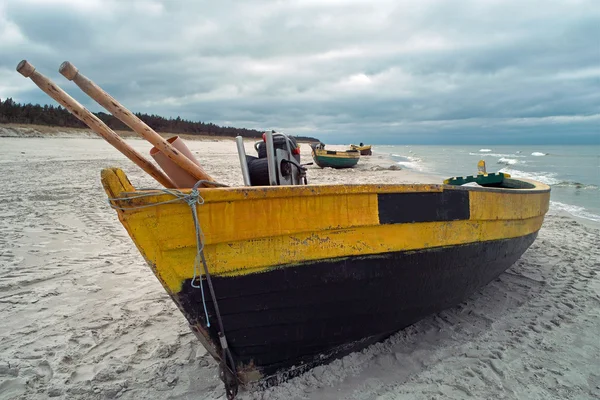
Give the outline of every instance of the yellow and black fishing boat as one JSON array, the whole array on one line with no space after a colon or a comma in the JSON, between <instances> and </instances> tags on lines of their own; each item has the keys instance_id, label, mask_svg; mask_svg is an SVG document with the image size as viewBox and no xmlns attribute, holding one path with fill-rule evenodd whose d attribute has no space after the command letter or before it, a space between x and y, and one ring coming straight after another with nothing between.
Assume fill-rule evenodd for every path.
<instances>
[{"instance_id":1,"label":"yellow and black fishing boat","mask_svg":"<svg viewBox=\"0 0 600 400\"><path fill-rule=\"evenodd\" d=\"M278 381L381 340L426 316L457 304L510 267L534 241L548 209L550 187L533 181L500 177L488 186L471 187L446 184L405 184L307 185L200 188L197 193L202 205L193 204L203 236L202 249L208 276L197 267L197 230L192 220L189 206L185 201L173 202L173 196L160 192L137 191L120 169L102 170L102 181L123 225L163 286L183 313L200 341L217 360L230 359L229 378L223 378L227 386L254 381ZM194 190L181 190L186 197L194 194Z\"/></svg>"},{"instance_id":2,"label":"yellow and black fishing boat","mask_svg":"<svg viewBox=\"0 0 600 400\"><path fill-rule=\"evenodd\" d=\"M381 340L428 315L457 304L510 267L534 241L549 207L550 187L541 183L500 174L487 174L482 163L476 176L449 179L439 184L347 184L323 185L307 184L304 165L300 164L297 144L282 134L274 141L272 132L265 132L264 149L257 145L258 157L246 156L242 137L236 137L244 186L224 188L207 175L187 149L163 138L66 61L59 71L151 144L167 157L158 159L166 174L138 153L105 124L24 60L16 68L165 187L157 190L137 190L120 168L108 168L101 171L101 180L112 208L161 284L175 302L206 349L219 363L228 398L236 396L238 384L256 381L276 382ZM197 182L192 188L180 188L186 173Z\"/></svg>"},{"instance_id":3,"label":"yellow and black fishing boat","mask_svg":"<svg viewBox=\"0 0 600 400\"><path fill-rule=\"evenodd\" d=\"M351 144L350 146L352 150L358 150L360 153L360 155L372 155L372 152L371 145L365 145L362 143L361 143L358 145Z\"/></svg>"}]
</instances>

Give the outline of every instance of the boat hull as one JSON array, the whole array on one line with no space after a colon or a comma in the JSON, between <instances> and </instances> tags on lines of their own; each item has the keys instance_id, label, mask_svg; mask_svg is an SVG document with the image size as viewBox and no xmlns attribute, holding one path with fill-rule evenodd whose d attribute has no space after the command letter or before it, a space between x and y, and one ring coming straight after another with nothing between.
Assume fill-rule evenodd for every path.
<instances>
[{"instance_id":1,"label":"boat hull","mask_svg":"<svg viewBox=\"0 0 600 400\"><path fill-rule=\"evenodd\" d=\"M372 155L372 153L371 146L369 145L361 146L351 145L351 149L360 151L360 155Z\"/></svg>"},{"instance_id":2,"label":"boat hull","mask_svg":"<svg viewBox=\"0 0 600 400\"><path fill-rule=\"evenodd\" d=\"M350 168L354 166L359 162L359 158L344 158L325 156L315 156L313 159L318 166L322 168L326 168L327 167L339 169L342 168Z\"/></svg>"},{"instance_id":3,"label":"boat hull","mask_svg":"<svg viewBox=\"0 0 600 400\"><path fill-rule=\"evenodd\" d=\"M431 314L458 304L511 266L534 241L537 231L522 237L413 251L391 252L377 255L335 258L274 269L267 272L242 276L212 278L230 347L239 363L255 367L254 374L263 380L288 378L315 366L360 349L381 340ZM201 324L203 311L200 292L187 281L176 298L191 319ZM213 304L207 301L210 318L215 318ZM215 326L209 328L211 336L218 337Z\"/></svg>"},{"instance_id":4,"label":"boat hull","mask_svg":"<svg viewBox=\"0 0 600 400\"><path fill-rule=\"evenodd\" d=\"M337 151L313 150L312 155L313 159L318 166L322 168L328 167L337 169L342 168L352 168L357 164L360 158L360 151L347 151L341 152Z\"/></svg>"},{"instance_id":5,"label":"boat hull","mask_svg":"<svg viewBox=\"0 0 600 400\"><path fill-rule=\"evenodd\" d=\"M203 204L195 206L203 236L203 250L212 279L226 334L236 365L239 380L243 382L284 378L382 339L425 316L458 303L501 273L519 258L536 237L549 206L549 186L532 181L505 179L502 187L490 188L419 184L391 185L312 185L200 189ZM105 169L102 181L123 225L158 279L185 316L198 338L215 359L220 360L221 351L212 299L205 288L208 320L205 316L201 290L191 285L205 284L203 275L193 267L196 256L196 233L189 205L159 191L150 192L136 191L121 170Z\"/></svg>"}]
</instances>

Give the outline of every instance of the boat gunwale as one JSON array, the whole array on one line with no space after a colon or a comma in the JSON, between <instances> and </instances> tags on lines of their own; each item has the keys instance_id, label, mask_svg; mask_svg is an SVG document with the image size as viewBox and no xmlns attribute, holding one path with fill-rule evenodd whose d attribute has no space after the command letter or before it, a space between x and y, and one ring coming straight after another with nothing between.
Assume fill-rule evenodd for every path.
<instances>
[{"instance_id":1,"label":"boat gunwale","mask_svg":"<svg viewBox=\"0 0 600 400\"><path fill-rule=\"evenodd\" d=\"M533 185L533 188L511 188L493 187L459 186L443 184L323 184L276 186L247 186L200 188L199 193L205 202L223 202L296 197L373 194L394 193L423 193L442 192L448 190L471 191L477 192L519 194L532 194L550 192L550 187L543 183L531 180L509 178L513 181L520 181ZM162 191L156 190L136 190L134 187L134 191L122 192L119 196L121 200L112 200L118 204L130 203L144 204L170 200L173 196ZM193 190L190 188L178 189L183 194L188 194ZM136 197L145 193L148 197ZM129 197L133 197L136 199L124 200Z\"/></svg>"},{"instance_id":2,"label":"boat gunwale","mask_svg":"<svg viewBox=\"0 0 600 400\"><path fill-rule=\"evenodd\" d=\"M326 157L337 159L349 159L353 160L356 159L360 159L360 155L361 155L359 150L337 150L313 149L312 153L317 157L324 158L328 158Z\"/></svg>"}]
</instances>

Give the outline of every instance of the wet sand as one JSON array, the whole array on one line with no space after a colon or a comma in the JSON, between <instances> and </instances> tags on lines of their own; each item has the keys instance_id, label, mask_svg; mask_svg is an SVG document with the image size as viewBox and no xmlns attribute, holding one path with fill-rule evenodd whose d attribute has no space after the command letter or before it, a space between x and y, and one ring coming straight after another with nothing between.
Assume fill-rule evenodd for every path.
<instances>
[{"instance_id":1,"label":"wet sand","mask_svg":"<svg viewBox=\"0 0 600 400\"><path fill-rule=\"evenodd\" d=\"M1 193L0 202L0 399L108 399L225 399L216 363L196 340L181 315L144 262L107 202L99 180L102 167L118 166L125 170L135 187L159 187L156 183L103 140L74 138L0 138ZM548 215L536 242L514 266L461 305L425 319L385 341L319 368L268 390L241 391L239 399L590 399L600 397L600 246L600 231L596 225L581 223L567 215ZM308 183L351 182L440 182L441 178L385 169L393 163L378 154L362 158L357 168L349 170L309 168ZM242 183L234 140L186 141L209 174L230 186ZM151 146L140 139L127 141L146 155ZM310 161L307 144L303 144L302 162Z\"/></svg>"}]
</instances>

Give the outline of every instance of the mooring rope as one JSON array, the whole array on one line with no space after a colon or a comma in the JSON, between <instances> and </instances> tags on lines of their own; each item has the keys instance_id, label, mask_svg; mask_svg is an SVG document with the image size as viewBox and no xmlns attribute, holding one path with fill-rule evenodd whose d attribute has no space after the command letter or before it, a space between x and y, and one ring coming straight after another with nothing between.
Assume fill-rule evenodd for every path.
<instances>
[{"instance_id":1,"label":"mooring rope","mask_svg":"<svg viewBox=\"0 0 600 400\"><path fill-rule=\"evenodd\" d=\"M197 249L194 262L193 277L191 283L192 288L200 288L207 327L210 327L210 323L204 291L200 276L198 273L200 261L203 267L209 289L214 306L219 329L219 339L223 353L222 356L225 367L230 369L234 379L237 375L234 360L228 346L215 292L204 254L204 235L199 222L196 205L204 205L204 201L197 188L204 183L221 187L228 187L226 185L209 181L199 180L192 188L188 195L177 189L140 189L135 192L124 192L122 193L130 196L115 198L108 198L109 205L114 209L127 210L143 209L160 205L182 202L187 203L191 209L195 230L196 245ZM160 192L174 196L174 199L144 205L125 207L115 205L113 202L118 201L127 201L154 196ZM228 382L229 380L223 378L226 388L228 398L233 398L237 392L237 383ZM146 191L146 193L138 193L141 191ZM194 283L198 280L199 284Z\"/></svg>"},{"instance_id":2,"label":"mooring rope","mask_svg":"<svg viewBox=\"0 0 600 400\"><path fill-rule=\"evenodd\" d=\"M195 237L197 250L193 268L193 277L191 283L192 288L200 288L205 317L207 322L207 327L210 327L210 321L207 309L205 296L203 287L201 283L197 285L195 283L198 279L198 273L201 257L204 265L206 263L203 256L204 240L204 235L198 220L196 204L200 205L204 204L204 199L199 195L198 187L203 183L209 181L200 180L194 186L188 195L177 189L148 189L144 188L134 192L124 192L121 194L132 194L130 196L115 198L109 198L108 203L113 209L129 210L143 209L160 205L184 202L190 206L192 213L195 229ZM149 204L127 207L116 206L112 201L128 201L155 196L160 192L174 196L174 199ZM206 275L209 270L204 266ZM143 190L147 193L138 193Z\"/></svg>"}]
</instances>

